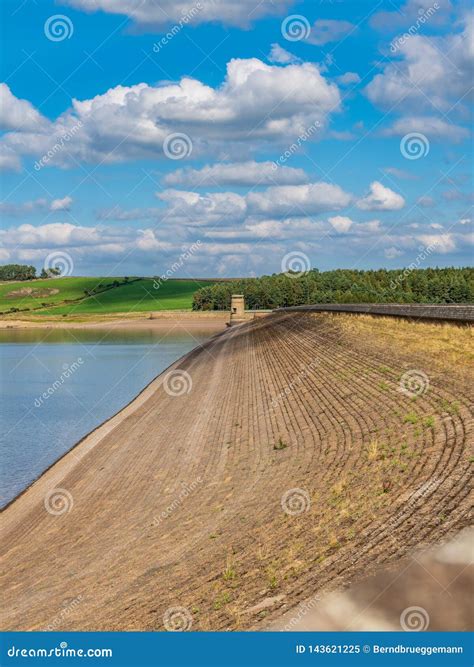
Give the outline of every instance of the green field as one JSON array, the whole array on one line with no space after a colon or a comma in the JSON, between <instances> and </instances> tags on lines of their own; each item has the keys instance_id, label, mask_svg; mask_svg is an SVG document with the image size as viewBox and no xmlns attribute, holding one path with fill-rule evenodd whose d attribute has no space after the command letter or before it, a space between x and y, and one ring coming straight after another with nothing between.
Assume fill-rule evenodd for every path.
<instances>
[{"instance_id":1,"label":"green field","mask_svg":"<svg viewBox=\"0 0 474 667\"><path fill-rule=\"evenodd\" d=\"M138 312L150 311L191 309L193 293L201 287L213 284L213 280L168 280L155 287L153 278L130 279L126 283L123 277L92 277L68 277L52 279L4 283L0 285L0 311L4 314L16 312L18 317L30 314L41 315L77 315ZM95 292L89 296L85 296L85 290ZM33 290L33 294L26 294L24 290ZM68 300L74 301L70 303L63 303Z\"/></svg>"}]
</instances>

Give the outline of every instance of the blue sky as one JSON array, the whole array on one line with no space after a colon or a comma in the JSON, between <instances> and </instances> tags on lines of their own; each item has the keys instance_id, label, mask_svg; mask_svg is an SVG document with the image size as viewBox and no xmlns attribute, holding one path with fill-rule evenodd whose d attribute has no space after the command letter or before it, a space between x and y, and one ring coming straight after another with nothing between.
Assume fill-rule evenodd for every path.
<instances>
[{"instance_id":1,"label":"blue sky","mask_svg":"<svg viewBox=\"0 0 474 667\"><path fill-rule=\"evenodd\" d=\"M466 265L472 261L472 198L471 194L473 17L468 3L445 0L310 2L235 0L4 0L1 7L3 30L0 160L2 168L2 221L0 262L31 262L39 268L64 254L74 275L151 275L164 273L191 246L199 249L188 254L176 276L240 276L285 271L292 257L319 269Z\"/></svg>"}]
</instances>

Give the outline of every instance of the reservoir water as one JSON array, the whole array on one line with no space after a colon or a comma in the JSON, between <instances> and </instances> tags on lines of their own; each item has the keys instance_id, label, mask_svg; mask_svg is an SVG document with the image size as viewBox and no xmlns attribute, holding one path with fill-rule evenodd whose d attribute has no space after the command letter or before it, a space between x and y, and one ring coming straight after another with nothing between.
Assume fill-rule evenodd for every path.
<instances>
[{"instance_id":1,"label":"reservoir water","mask_svg":"<svg viewBox=\"0 0 474 667\"><path fill-rule=\"evenodd\" d=\"M95 329L22 329L0 330L0 354L1 358L0 389L1 432L0 439L0 508L6 504L38 477L41 473L85 435L128 403L156 376L173 362L208 338L215 331L194 329L190 333L171 327L165 330Z\"/></svg>"}]
</instances>

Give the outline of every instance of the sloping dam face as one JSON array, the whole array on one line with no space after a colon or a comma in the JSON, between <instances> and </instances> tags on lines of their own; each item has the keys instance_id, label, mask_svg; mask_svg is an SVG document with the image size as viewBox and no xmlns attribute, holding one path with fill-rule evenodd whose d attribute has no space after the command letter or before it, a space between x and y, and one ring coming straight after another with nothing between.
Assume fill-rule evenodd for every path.
<instances>
[{"instance_id":1,"label":"sloping dam face","mask_svg":"<svg viewBox=\"0 0 474 667\"><path fill-rule=\"evenodd\" d=\"M1 621L5 629L140 630L165 628L172 608L184 608L178 615L193 630L262 627L307 597L352 582L400 559L413 548L441 540L469 523L469 437L472 441L467 377L439 365L442 361L390 343L377 333L362 336L344 324L352 315L279 313L226 330L175 364L172 369L155 380L131 405L87 437L5 510L2 515L3 591L10 608ZM420 339L420 350L427 338L424 324L407 324Z\"/></svg>"}]
</instances>

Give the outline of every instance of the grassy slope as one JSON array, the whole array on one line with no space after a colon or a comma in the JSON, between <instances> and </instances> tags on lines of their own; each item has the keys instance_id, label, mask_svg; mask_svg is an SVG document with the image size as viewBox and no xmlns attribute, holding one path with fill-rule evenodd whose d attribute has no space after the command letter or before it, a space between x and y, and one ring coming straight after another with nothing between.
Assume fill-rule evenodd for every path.
<instances>
[{"instance_id":1,"label":"grassy slope","mask_svg":"<svg viewBox=\"0 0 474 667\"><path fill-rule=\"evenodd\" d=\"M136 312L164 310L191 309L193 292L207 284L212 284L213 281L173 280L165 281L158 290L153 287L153 279L147 278L133 283L127 284L87 298L78 303L65 304L30 312L40 315L83 314L91 313L102 314L117 312ZM107 284L112 282L115 278L76 278L71 277L50 280L4 284L0 286L0 311L6 311L13 306L20 309L40 306L42 302L58 304L65 299L74 299L84 296L84 290L97 287L99 283ZM6 298L7 293L23 288L30 287L36 289L52 288L59 289L59 293L45 297L34 298L30 296L14 298ZM117 278L121 283L123 278Z\"/></svg>"}]
</instances>

